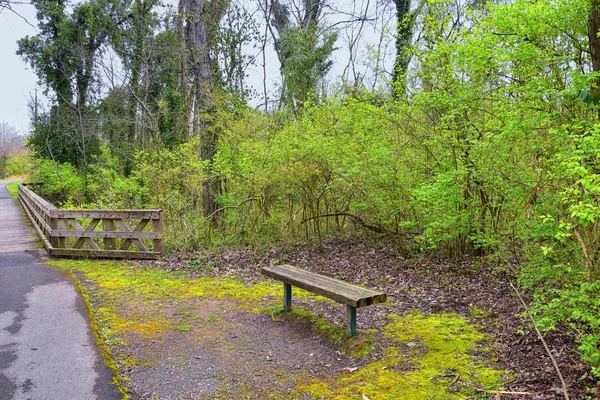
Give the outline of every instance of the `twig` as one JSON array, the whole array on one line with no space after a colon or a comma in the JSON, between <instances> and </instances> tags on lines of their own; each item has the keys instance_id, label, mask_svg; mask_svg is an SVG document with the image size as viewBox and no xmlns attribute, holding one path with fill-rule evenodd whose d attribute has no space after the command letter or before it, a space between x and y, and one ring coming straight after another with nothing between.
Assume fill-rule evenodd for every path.
<instances>
[{"instance_id":1,"label":"twig","mask_svg":"<svg viewBox=\"0 0 600 400\"><path fill-rule=\"evenodd\" d=\"M565 400L569 400L569 397L566 383L563 377L558 365L549 348L541 333L538 328L536 323L528 307L524 301L522 297L516 288L515 288L511 282L510 285L524 307L527 314L532 323L535 330L547 353L550 358L559 378L561 382Z\"/></svg>"},{"instance_id":2,"label":"twig","mask_svg":"<svg viewBox=\"0 0 600 400\"><path fill-rule=\"evenodd\" d=\"M537 395L537 393L529 392L510 391L494 390L486 390L475 387L471 387L475 390L479 392L491 394L506 395Z\"/></svg>"},{"instance_id":3,"label":"twig","mask_svg":"<svg viewBox=\"0 0 600 400\"><path fill-rule=\"evenodd\" d=\"M461 379L460 381L466 386L471 388L478 392L483 393L493 394L504 395L536 395L539 393L531 392L510 391L496 390L488 390L480 388L469 383Z\"/></svg>"},{"instance_id":4,"label":"twig","mask_svg":"<svg viewBox=\"0 0 600 400\"><path fill-rule=\"evenodd\" d=\"M236 208L234 209L236 209L240 207L244 204L251 201L257 200L261 199L257 197L251 197L253 198L248 198L236 205L227 205L220 208L216 210L205 218L209 219L213 217L218 213L226 209Z\"/></svg>"},{"instance_id":5,"label":"twig","mask_svg":"<svg viewBox=\"0 0 600 400\"><path fill-rule=\"evenodd\" d=\"M458 380L459 380L461 375L459 374L458 373L449 385L449 387L451 387L456 384Z\"/></svg>"},{"instance_id":6,"label":"twig","mask_svg":"<svg viewBox=\"0 0 600 400\"><path fill-rule=\"evenodd\" d=\"M595 266L593 261L583 240L576 227L573 230L574 235L582 250L586 264L587 268L587 278L591 283L592 278L592 274L595 270Z\"/></svg>"}]
</instances>

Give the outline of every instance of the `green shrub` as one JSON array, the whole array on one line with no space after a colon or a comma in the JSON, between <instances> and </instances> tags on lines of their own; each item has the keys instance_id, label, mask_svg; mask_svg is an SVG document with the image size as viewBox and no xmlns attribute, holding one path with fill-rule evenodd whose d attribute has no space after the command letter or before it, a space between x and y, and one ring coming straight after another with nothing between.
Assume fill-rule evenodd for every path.
<instances>
[{"instance_id":1,"label":"green shrub","mask_svg":"<svg viewBox=\"0 0 600 400\"><path fill-rule=\"evenodd\" d=\"M578 133L561 130L567 144L554 158L549 176L563 189L555 202L555 207L546 214L541 215L538 222L532 226L531 234L538 244L532 250L532 256L527 266L523 269L520 279L523 286L532 290L534 294L533 306L542 329L550 330L559 325L570 327L578 339L583 359L592 365L594 375L600 379L600 268L600 248L597 241L600 235L600 125L595 125L587 129L581 128Z\"/></svg>"},{"instance_id":2,"label":"green shrub","mask_svg":"<svg viewBox=\"0 0 600 400\"><path fill-rule=\"evenodd\" d=\"M71 203L77 206L85 204L86 202L85 179L73 165L66 163L54 163L53 161L45 159L36 159L34 163L31 179L31 183L39 183L40 185L35 188L36 193L43 197L58 207L66 203Z\"/></svg>"},{"instance_id":3,"label":"green shrub","mask_svg":"<svg viewBox=\"0 0 600 400\"><path fill-rule=\"evenodd\" d=\"M5 175L12 176L28 177L31 172L31 157L30 152L26 150L9 156L6 162L5 171Z\"/></svg>"}]
</instances>

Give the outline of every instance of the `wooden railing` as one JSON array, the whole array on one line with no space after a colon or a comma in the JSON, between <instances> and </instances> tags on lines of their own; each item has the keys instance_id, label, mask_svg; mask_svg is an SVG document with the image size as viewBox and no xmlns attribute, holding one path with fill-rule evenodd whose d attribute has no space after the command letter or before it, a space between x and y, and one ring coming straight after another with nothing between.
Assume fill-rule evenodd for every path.
<instances>
[{"instance_id":1,"label":"wooden railing","mask_svg":"<svg viewBox=\"0 0 600 400\"><path fill-rule=\"evenodd\" d=\"M43 242L50 255L57 256L100 258L156 259L165 254L165 244L163 235L164 223L162 210L61 210L39 196L23 185L18 186L18 197L33 226ZM133 246L138 250L129 250ZM152 250L147 249L151 244Z\"/></svg>"}]
</instances>

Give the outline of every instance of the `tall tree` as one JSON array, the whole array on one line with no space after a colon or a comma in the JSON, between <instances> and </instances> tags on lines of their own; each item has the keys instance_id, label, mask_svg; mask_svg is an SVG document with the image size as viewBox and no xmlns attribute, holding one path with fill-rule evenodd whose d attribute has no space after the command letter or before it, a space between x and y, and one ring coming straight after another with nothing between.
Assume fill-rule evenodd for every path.
<instances>
[{"instance_id":1,"label":"tall tree","mask_svg":"<svg viewBox=\"0 0 600 400\"><path fill-rule=\"evenodd\" d=\"M133 0L127 11L128 17L124 23L122 29L115 30L112 36L115 50L121 58L129 78L125 88L125 93L121 91L120 95L124 95L125 107L127 111L125 118L126 128L119 134L123 138L112 145L119 148L119 152L124 162L124 172L126 176L130 175L133 169L134 154L137 148L143 148L148 125L145 121L149 118L147 107L143 104L146 97L143 92L147 86L152 43L159 20L154 11L158 0Z\"/></svg>"},{"instance_id":2,"label":"tall tree","mask_svg":"<svg viewBox=\"0 0 600 400\"><path fill-rule=\"evenodd\" d=\"M321 24L319 20L324 4L324 0L302 0L301 6L296 8L295 21L292 20L292 13L289 6L282 3L278 0L272 0L270 14L273 18L270 22L277 32L270 30L273 36L275 50L278 55L283 82L281 92L280 106L286 106L294 109L300 106L312 96L316 99L317 86L334 64L330 59L337 39L337 33Z\"/></svg>"},{"instance_id":3,"label":"tall tree","mask_svg":"<svg viewBox=\"0 0 600 400\"><path fill-rule=\"evenodd\" d=\"M30 141L32 147L37 155L63 162L69 162L85 170L91 157L98 150L98 140L92 127L94 115L90 106L90 98L95 66L99 51L115 24L115 18L121 3L113 0L92 0L76 5L70 14L65 0L35 0L31 3L36 7L39 33L32 37L26 37L19 40L17 54L21 55L31 66L53 101L51 108L47 116L40 118Z\"/></svg>"},{"instance_id":4,"label":"tall tree","mask_svg":"<svg viewBox=\"0 0 600 400\"><path fill-rule=\"evenodd\" d=\"M215 52L218 26L228 6L228 2L224 0L181 0L180 7L185 17L185 25L183 29L183 37L188 49L189 62L193 83L194 107L192 130L194 136L201 136L200 153L201 160L207 162L210 168L217 152L218 135L211 123L210 114L215 110L214 97L219 76L219 64ZM219 177L209 174L203 183L203 205L205 218L211 216L215 217L218 209L217 198L221 191L221 183Z\"/></svg>"},{"instance_id":5,"label":"tall tree","mask_svg":"<svg viewBox=\"0 0 600 400\"><path fill-rule=\"evenodd\" d=\"M593 71L600 74L600 38L599 36L600 32L600 0L592 0L588 17L588 27L587 31L588 35L589 49L591 57ZM596 81L596 86L594 90L596 93L600 92L600 75Z\"/></svg>"}]
</instances>

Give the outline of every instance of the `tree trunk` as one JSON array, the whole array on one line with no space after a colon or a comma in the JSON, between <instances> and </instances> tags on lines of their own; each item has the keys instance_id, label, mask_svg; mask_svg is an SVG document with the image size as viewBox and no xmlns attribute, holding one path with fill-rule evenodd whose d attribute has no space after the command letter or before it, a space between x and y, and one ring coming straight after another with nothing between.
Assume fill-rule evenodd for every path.
<instances>
[{"instance_id":1,"label":"tree trunk","mask_svg":"<svg viewBox=\"0 0 600 400\"><path fill-rule=\"evenodd\" d=\"M411 57L408 51L411 45L415 15L410 10L411 0L394 0L397 12L397 30L396 47L397 53L393 72L392 81L394 86L392 92L395 98L403 97L406 87L405 76Z\"/></svg>"},{"instance_id":2,"label":"tree trunk","mask_svg":"<svg viewBox=\"0 0 600 400\"><path fill-rule=\"evenodd\" d=\"M600 0L592 0L590 12L588 16L588 34L589 46L592 63L593 72L600 72L600 39L598 35L600 27ZM596 85L592 90L597 94L600 90L600 76L596 81Z\"/></svg>"},{"instance_id":3,"label":"tree trunk","mask_svg":"<svg viewBox=\"0 0 600 400\"><path fill-rule=\"evenodd\" d=\"M184 30L189 52L189 59L194 80L195 91L194 96L195 100L193 130L193 134L201 137L200 151L201 161L208 161L209 167L207 177L203 183L203 211L205 217L212 217L212 224L216 223L216 213L218 209L216 198L220 194L221 184L219 177L211 174L210 168L217 151L218 138L214 128L206 116L211 112L213 95L218 74L218 61L212 57L211 51L215 45L215 32L226 8L227 3L222 0L181 0L181 8L184 12L187 23Z\"/></svg>"}]
</instances>

